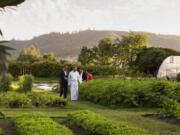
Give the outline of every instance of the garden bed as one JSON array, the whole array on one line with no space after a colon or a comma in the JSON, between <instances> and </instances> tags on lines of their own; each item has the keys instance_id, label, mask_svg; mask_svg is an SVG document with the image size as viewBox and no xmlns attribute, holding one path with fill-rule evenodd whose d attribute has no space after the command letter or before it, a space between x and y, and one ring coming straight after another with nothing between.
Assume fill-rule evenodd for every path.
<instances>
[{"instance_id":1,"label":"garden bed","mask_svg":"<svg viewBox=\"0 0 180 135\"><path fill-rule=\"evenodd\" d=\"M129 123L119 122L113 121L106 118L98 114L94 113L90 111L81 111L77 112L71 113L67 116L67 123L71 128L78 127L84 130L86 134L95 135L151 135L149 132L143 129L136 128L129 125L127 124Z\"/></svg>"},{"instance_id":2,"label":"garden bed","mask_svg":"<svg viewBox=\"0 0 180 135\"><path fill-rule=\"evenodd\" d=\"M180 87L179 83L173 83L166 81L160 81L148 79L146 80L129 80L113 79L111 80L96 80L89 82L85 83L80 86L79 95L82 100L94 102L94 103L103 105L107 106L124 107L161 107L162 104L164 100L164 98L170 98L176 100L180 103Z\"/></svg>"},{"instance_id":3,"label":"garden bed","mask_svg":"<svg viewBox=\"0 0 180 135\"><path fill-rule=\"evenodd\" d=\"M166 122L172 124L180 125L180 118L174 117L164 117L160 115L152 114L148 114L146 115L142 115L145 117L151 118L156 120L160 120L164 122Z\"/></svg>"},{"instance_id":4,"label":"garden bed","mask_svg":"<svg viewBox=\"0 0 180 135\"><path fill-rule=\"evenodd\" d=\"M60 97L59 96L52 93L46 92L34 92L24 93L12 92L8 92L6 93L0 93L0 105L1 107L16 108L24 108L41 107L62 107L66 105L68 101Z\"/></svg>"},{"instance_id":5,"label":"garden bed","mask_svg":"<svg viewBox=\"0 0 180 135\"><path fill-rule=\"evenodd\" d=\"M25 114L21 116L14 118L14 123L16 130L19 135L44 135L73 135L72 131L66 127L62 125L57 123L51 119L44 115L39 113L34 113L30 114Z\"/></svg>"}]
</instances>

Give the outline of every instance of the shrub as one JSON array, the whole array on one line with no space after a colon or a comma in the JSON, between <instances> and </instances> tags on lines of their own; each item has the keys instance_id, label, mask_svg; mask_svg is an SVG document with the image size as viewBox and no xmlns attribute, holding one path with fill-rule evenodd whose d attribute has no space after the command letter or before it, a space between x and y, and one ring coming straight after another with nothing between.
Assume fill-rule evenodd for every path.
<instances>
[{"instance_id":1,"label":"shrub","mask_svg":"<svg viewBox=\"0 0 180 135\"><path fill-rule=\"evenodd\" d=\"M32 105L31 101L25 94L21 94L14 92L9 92L7 93L1 93L0 96L0 105L4 107L17 108L21 108L32 107Z\"/></svg>"},{"instance_id":2,"label":"shrub","mask_svg":"<svg viewBox=\"0 0 180 135\"><path fill-rule=\"evenodd\" d=\"M1 79L0 80L0 91L6 92L10 90L12 88L10 87L13 80L13 78L11 74L6 74L8 75L4 75L6 76Z\"/></svg>"},{"instance_id":3,"label":"shrub","mask_svg":"<svg viewBox=\"0 0 180 135\"><path fill-rule=\"evenodd\" d=\"M53 93L43 92L38 92L40 93L36 92L31 92L33 93L29 93L28 96L32 101L33 106L40 107L58 107L65 106L67 103L68 102L64 99L56 95L51 94Z\"/></svg>"},{"instance_id":4,"label":"shrub","mask_svg":"<svg viewBox=\"0 0 180 135\"><path fill-rule=\"evenodd\" d=\"M179 103L175 100L169 99L165 99L167 100L164 100L161 111L160 110L160 115L162 115L164 117L180 117L180 103Z\"/></svg>"},{"instance_id":5,"label":"shrub","mask_svg":"<svg viewBox=\"0 0 180 135\"><path fill-rule=\"evenodd\" d=\"M71 126L76 126L81 128L85 130L88 133L86 134L95 135L151 135L147 131L133 127L128 125L123 122L116 122L108 119L102 116L89 111L78 111L80 112L76 112L68 114L67 118L67 122L71 128Z\"/></svg>"},{"instance_id":6,"label":"shrub","mask_svg":"<svg viewBox=\"0 0 180 135\"><path fill-rule=\"evenodd\" d=\"M55 122L51 119L44 115L39 113L35 113L33 114L27 114L17 117L14 119L14 123L16 130L19 135L73 135L73 133L67 128L66 127Z\"/></svg>"},{"instance_id":7,"label":"shrub","mask_svg":"<svg viewBox=\"0 0 180 135\"><path fill-rule=\"evenodd\" d=\"M175 94L179 89L174 83L170 83L166 81L146 80L126 80L114 79L112 80L96 80L82 84L80 87L80 94L79 94L81 99L108 106L112 106L131 107L161 107L163 102L164 98L168 97L171 98L178 98ZM174 90L177 89L176 91Z\"/></svg>"},{"instance_id":8,"label":"shrub","mask_svg":"<svg viewBox=\"0 0 180 135\"><path fill-rule=\"evenodd\" d=\"M58 77L59 71L62 67L63 66L59 63L57 62L53 62L43 61L41 62L36 62L31 65L32 69L32 74L37 77Z\"/></svg>"},{"instance_id":9,"label":"shrub","mask_svg":"<svg viewBox=\"0 0 180 135\"><path fill-rule=\"evenodd\" d=\"M33 83L33 76L31 75L22 75L24 76L20 76L19 79L19 89L23 92L27 92L32 91Z\"/></svg>"},{"instance_id":10,"label":"shrub","mask_svg":"<svg viewBox=\"0 0 180 135\"><path fill-rule=\"evenodd\" d=\"M176 81L179 82L180 82L180 73L178 73L176 77Z\"/></svg>"},{"instance_id":11,"label":"shrub","mask_svg":"<svg viewBox=\"0 0 180 135\"><path fill-rule=\"evenodd\" d=\"M8 71L10 73L15 77L16 77L26 74L31 74L31 64L27 62L14 61L10 61L12 62L9 62L9 66Z\"/></svg>"}]
</instances>

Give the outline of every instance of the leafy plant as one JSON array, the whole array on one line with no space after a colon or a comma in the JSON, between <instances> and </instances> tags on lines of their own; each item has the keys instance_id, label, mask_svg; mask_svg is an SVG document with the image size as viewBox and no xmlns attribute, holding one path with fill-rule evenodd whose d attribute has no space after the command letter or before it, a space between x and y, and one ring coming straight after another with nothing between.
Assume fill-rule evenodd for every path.
<instances>
[{"instance_id":1,"label":"leafy plant","mask_svg":"<svg viewBox=\"0 0 180 135\"><path fill-rule=\"evenodd\" d=\"M161 115L164 117L180 117L180 103L179 103L175 100L169 99L165 99L167 100L164 100L162 107L163 107L160 112L160 116Z\"/></svg>"},{"instance_id":2,"label":"leafy plant","mask_svg":"<svg viewBox=\"0 0 180 135\"><path fill-rule=\"evenodd\" d=\"M51 94L53 93L43 92L38 92L40 93L36 92L31 92L33 93L29 93L28 96L32 101L33 106L40 107L61 107L66 105L67 103L68 102L64 99L56 95Z\"/></svg>"},{"instance_id":3,"label":"leafy plant","mask_svg":"<svg viewBox=\"0 0 180 135\"><path fill-rule=\"evenodd\" d=\"M31 99L30 99L24 94L20 94L16 92L8 92L6 93L1 93L0 96L0 105L4 107L17 108L21 108L32 107Z\"/></svg>"},{"instance_id":4,"label":"leafy plant","mask_svg":"<svg viewBox=\"0 0 180 135\"><path fill-rule=\"evenodd\" d=\"M97 114L90 111L77 111L79 112L70 113L67 117L67 122L71 128L71 126L76 126L81 128L87 132L87 134L92 135L149 135L151 134L142 129L136 128L131 126L126 123L122 122L116 122L108 119L102 116Z\"/></svg>"},{"instance_id":5,"label":"leafy plant","mask_svg":"<svg viewBox=\"0 0 180 135\"><path fill-rule=\"evenodd\" d=\"M13 76L10 74L6 74L5 76L0 79L0 91L5 92L9 91L11 88L12 87L10 87L13 80Z\"/></svg>"},{"instance_id":6,"label":"leafy plant","mask_svg":"<svg viewBox=\"0 0 180 135\"><path fill-rule=\"evenodd\" d=\"M165 97L166 98L178 99L179 97L180 86L176 83L171 83L167 81L159 81L150 79L142 80L133 79L131 80L113 79L111 80L96 80L82 84L80 87L80 94L79 94L81 99L93 102L99 104L107 106L111 106L130 107L161 107Z\"/></svg>"},{"instance_id":7,"label":"leafy plant","mask_svg":"<svg viewBox=\"0 0 180 135\"><path fill-rule=\"evenodd\" d=\"M69 129L64 126L57 123L51 119L44 115L40 113L33 113L29 114L25 114L21 116L17 117L14 119L14 123L16 130L19 135L73 135L73 134Z\"/></svg>"},{"instance_id":8,"label":"leafy plant","mask_svg":"<svg viewBox=\"0 0 180 135\"><path fill-rule=\"evenodd\" d=\"M19 77L19 89L23 92L27 92L32 91L33 83L34 78L33 77L32 75L23 75Z\"/></svg>"},{"instance_id":9,"label":"leafy plant","mask_svg":"<svg viewBox=\"0 0 180 135\"><path fill-rule=\"evenodd\" d=\"M179 82L180 82L180 73L178 73L176 77L176 81Z\"/></svg>"}]
</instances>

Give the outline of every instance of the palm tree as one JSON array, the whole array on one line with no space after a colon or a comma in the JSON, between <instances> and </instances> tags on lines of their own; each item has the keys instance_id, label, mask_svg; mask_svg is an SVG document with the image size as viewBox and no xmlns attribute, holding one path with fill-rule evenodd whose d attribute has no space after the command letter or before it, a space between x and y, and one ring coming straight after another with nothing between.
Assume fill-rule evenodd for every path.
<instances>
[{"instance_id":1,"label":"palm tree","mask_svg":"<svg viewBox=\"0 0 180 135\"><path fill-rule=\"evenodd\" d=\"M0 41L0 76L1 74L4 78L8 68L7 60L8 62L7 58L10 54L7 52L10 50L12 50L12 48L5 46L5 43L7 43L7 41ZM20 4L26 0L0 0L0 11L4 9L8 6L16 6ZM2 31L1 30L0 28L0 37L4 36L3 35Z\"/></svg>"}]
</instances>

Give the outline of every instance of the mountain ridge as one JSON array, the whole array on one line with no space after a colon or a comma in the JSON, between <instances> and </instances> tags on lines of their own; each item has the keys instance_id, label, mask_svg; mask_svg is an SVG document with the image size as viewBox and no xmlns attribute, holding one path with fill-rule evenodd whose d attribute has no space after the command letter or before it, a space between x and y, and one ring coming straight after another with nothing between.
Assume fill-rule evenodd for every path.
<instances>
[{"instance_id":1,"label":"mountain ridge","mask_svg":"<svg viewBox=\"0 0 180 135\"><path fill-rule=\"evenodd\" d=\"M39 48L42 53L47 52L53 52L56 56L68 59L77 59L78 54L80 53L80 49L84 46L92 47L98 44L99 40L100 40L111 35L112 34L118 35L119 37L130 34L128 33L130 32L122 31L112 31L108 30L104 31L96 30L87 30L83 31L70 33L55 33L55 32L38 36L37 36L30 40L22 40L24 41L16 40L11 40L8 44L9 47L12 47L16 49L15 51L11 52L13 58L16 58L22 49L31 45L34 44ZM180 36L174 35L167 35L157 34L145 32L139 32L137 33L142 33L147 35L149 40L148 42L148 46L152 46L159 47L174 49L175 50L180 51Z\"/></svg>"}]
</instances>

